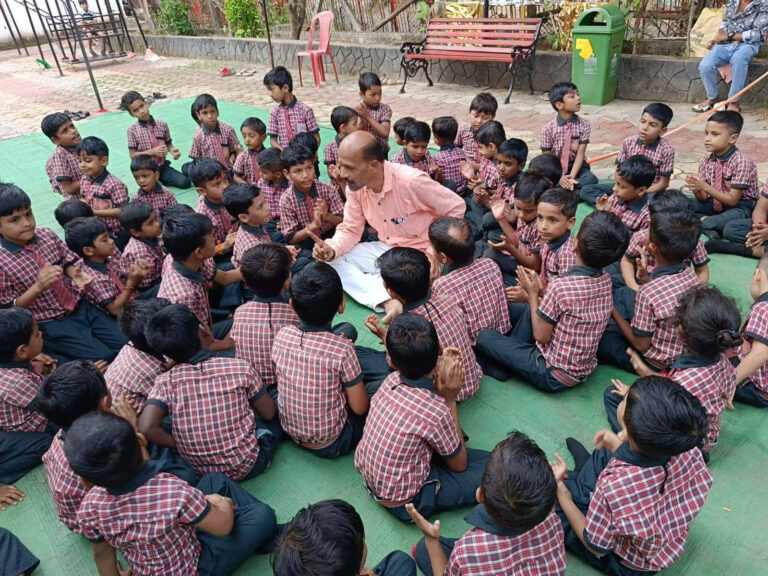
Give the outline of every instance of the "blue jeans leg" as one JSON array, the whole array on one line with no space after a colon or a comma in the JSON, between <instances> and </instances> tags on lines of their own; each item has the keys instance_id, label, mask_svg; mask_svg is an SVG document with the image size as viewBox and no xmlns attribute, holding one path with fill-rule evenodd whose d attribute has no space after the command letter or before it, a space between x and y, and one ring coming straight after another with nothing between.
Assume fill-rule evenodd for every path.
<instances>
[{"instance_id":1,"label":"blue jeans leg","mask_svg":"<svg viewBox=\"0 0 768 576\"><path fill-rule=\"evenodd\" d=\"M751 61L757 54L761 44L745 43L738 43L731 55L730 61L732 68L732 80L728 96L731 97L743 89L745 84L749 65Z\"/></svg>"},{"instance_id":2,"label":"blue jeans leg","mask_svg":"<svg viewBox=\"0 0 768 576\"><path fill-rule=\"evenodd\" d=\"M706 92L708 100L716 100L718 96L718 74L717 69L731 60L732 51L729 44L715 44L709 52L700 62L699 67L700 76ZM734 84L735 82L735 73L734 75Z\"/></svg>"}]
</instances>

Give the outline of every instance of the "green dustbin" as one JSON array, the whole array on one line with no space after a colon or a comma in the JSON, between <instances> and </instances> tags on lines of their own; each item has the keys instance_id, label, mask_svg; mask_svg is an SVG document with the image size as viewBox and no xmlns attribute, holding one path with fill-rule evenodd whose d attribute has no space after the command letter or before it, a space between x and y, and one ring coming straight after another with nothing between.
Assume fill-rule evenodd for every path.
<instances>
[{"instance_id":1,"label":"green dustbin","mask_svg":"<svg viewBox=\"0 0 768 576\"><path fill-rule=\"evenodd\" d=\"M582 102L591 105L602 105L612 100L616 94L624 35L626 27L623 13L616 5L606 4L585 10L577 19L573 28L572 80L578 87Z\"/></svg>"}]
</instances>

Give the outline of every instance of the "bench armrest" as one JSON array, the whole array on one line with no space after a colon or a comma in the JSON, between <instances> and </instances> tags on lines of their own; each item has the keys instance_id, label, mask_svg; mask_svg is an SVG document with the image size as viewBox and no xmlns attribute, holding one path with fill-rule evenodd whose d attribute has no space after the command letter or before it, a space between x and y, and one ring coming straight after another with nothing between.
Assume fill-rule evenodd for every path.
<instances>
[{"instance_id":1,"label":"bench armrest","mask_svg":"<svg viewBox=\"0 0 768 576\"><path fill-rule=\"evenodd\" d=\"M422 41L418 42L404 42L401 46L399 51L403 54L420 54L425 47L426 37Z\"/></svg>"}]
</instances>

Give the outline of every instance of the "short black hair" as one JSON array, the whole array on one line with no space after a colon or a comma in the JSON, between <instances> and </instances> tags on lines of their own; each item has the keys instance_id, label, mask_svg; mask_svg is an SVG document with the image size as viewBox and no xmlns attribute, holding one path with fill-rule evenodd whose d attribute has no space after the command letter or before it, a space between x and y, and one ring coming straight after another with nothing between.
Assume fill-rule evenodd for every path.
<instances>
[{"instance_id":1,"label":"short black hair","mask_svg":"<svg viewBox=\"0 0 768 576\"><path fill-rule=\"evenodd\" d=\"M293 137L289 143L289 145L300 145L310 149L313 153L313 157L318 152L319 148L319 144L313 134L306 132L300 132Z\"/></svg>"},{"instance_id":2,"label":"short black hair","mask_svg":"<svg viewBox=\"0 0 768 576\"><path fill-rule=\"evenodd\" d=\"M489 515L497 525L510 530L527 531L544 521L552 511L556 499L557 485L553 472L542 449L523 432L513 431L493 449L486 464L481 483L484 498L483 503Z\"/></svg>"},{"instance_id":3,"label":"short black hair","mask_svg":"<svg viewBox=\"0 0 768 576\"><path fill-rule=\"evenodd\" d=\"M368 162L376 160L383 163L387 158L389 153L389 145L386 141L376 138L372 138L369 142L361 148L361 155L363 160Z\"/></svg>"},{"instance_id":4,"label":"short black hair","mask_svg":"<svg viewBox=\"0 0 768 576\"><path fill-rule=\"evenodd\" d=\"M167 307L172 303L164 298L144 298L142 299L135 299L126 303L121 310L117 319L120 330L131 342L135 348L153 356L158 356L157 351L153 350L147 341L145 333L146 327L150 319L154 314Z\"/></svg>"},{"instance_id":5,"label":"short black hair","mask_svg":"<svg viewBox=\"0 0 768 576\"><path fill-rule=\"evenodd\" d=\"M682 386L667 378L655 375L638 379L630 388L626 398L624 421L628 434L641 454L652 458L667 459L688 451L700 445L707 433L708 423L707 414L700 401Z\"/></svg>"},{"instance_id":6,"label":"short black hair","mask_svg":"<svg viewBox=\"0 0 768 576\"><path fill-rule=\"evenodd\" d=\"M61 127L72 119L66 114L60 112L56 112L45 116L41 122L41 131L49 138L57 137L58 132Z\"/></svg>"},{"instance_id":7,"label":"short black hair","mask_svg":"<svg viewBox=\"0 0 768 576\"><path fill-rule=\"evenodd\" d=\"M202 187L208 182L218 179L222 174L227 172L227 168L214 158L206 157L195 159L190 163L188 170L188 176L195 187Z\"/></svg>"},{"instance_id":8,"label":"short black hair","mask_svg":"<svg viewBox=\"0 0 768 576\"><path fill-rule=\"evenodd\" d=\"M84 247L93 247L95 238L100 235L109 231L107 225L101 220L92 216L93 217L77 218L69 222L65 228L65 241L68 247L80 257L84 257Z\"/></svg>"},{"instance_id":9,"label":"short black hair","mask_svg":"<svg viewBox=\"0 0 768 576\"><path fill-rule=\"evenodd\" d=\"M395 367L404 377L414 379L424 377L435 369L440 352L439 340L434 326L424 317L414 313L403 313L394 319L387 331L386 338L386 347L387 353Z\"/></svg>"},{"instance_id":10,"label":"short black hair","mask_svg":"<svg viewBox=\"0 0 768 576\"><path fill-rule=\"evenodd\" d=\"M461 265L469 263L474 259L475 246L469 225L465 219L450 217L443 217L436 220L429 226L428 235L430 242L437 252L444 253L454 264Z\"/></svg>"},{"instance_id":11,"label":"short black hair","mask_svg":"<svg viewBox=\"0 0 768 576\"><path fill-rule=\"evenodd\" d=\"M291 74L284 66L276 66L264 76L263 82L266 87L274 85L280 88L285 85L289 87L289 92L293 92L293 83Z\"/></svg>"},{"instance_id":12,"label":"short black hair","mask_svg":"<svg viewBox=\"0 0 768 576\"><path fill-rule=\"evenodd\" d=\"M266 126L262 120L256 117L248 117L241 123L240 128L241 130L245 128L251 129L261 135L266 135Z\"/></svg>"},{"instance_id":13,"label":"short black hair","mask_svg":"<svg viewBox=\"0 0 768 576\"><path fill-rule=\"evenodd\" d=\"M656 176L656 169L652 161L645 155L638 154L630 156L623 161L619 163L616 169L616 174L627 180L634 188L647 188L651 186Z\"/></svg>"},{"instance_id":14,"label":"short black hair","mask_svg":"<svg viewBox=\"0 0 768 576\"><path fill-rule=\"evenodd\" d=\"M49 421L65 430L69 429L73 422L83 415L99 410L101 402L109 393L105 378L99 369L90 361L81 359L68 362L59 366L43 380L37 396L37 407Z\"/></svg>"},{"instance_id":15,"label":"short black hair","mask_svg":"<svg viewBox=\"0 0 768 576\"><path fill-rule=\"evenodd\" d=\"M627 249L630 239L630 235L628 229L616 215L607 211L597 211L588 215L583 221L577 234L579 254L586 265L594 268L601 269L621 259Z\"/></svg>"},{"instance_id":16,"label":"short black hair","mask_svg":"<svg viewBox=\"0 0 768 576\"><path fill-rule=\"evenodd\" d=\"M0 309L0 361L5 363L12 362L17 349L21 346L29 344L34 333L35 325L35 318L29 310L22 308L12 307L5 309Z\"/></svg>"},{"instance_id":17,"label":"short black hair","mask_svg":"<svg viewBox=\"0 0 768 576\"><path fill-rule=\"evenodd\" d=\"M358 81L359 90L364 93L372 87L377 86L382 86L382 82L378 75L372 72L365 72L360 75Z\"/></svg>"},{"instance_id":18,"label":"short black hair","mask_svg":"<svg viewBox=\"0 0 768 576\"><path fill-rule=\"evenodd\" d=\"M280 149L274 148L267 148L258 153L257 162L260 168L276 172L281 172L285 168L285 164L282 158Z\"/></svg>"},{"instance_id":19,"label":"short black hair","mask_svg":"<svg viewBox=\"0 0 768 576\"><path fill-rule=\"evenodd\" d=\"M121 107L127 111L132 103L138 100L145 100L139 92L135 91L126 91L121 98Z\"/></svg>"},{"instance_id":20,"label":"short black hair","mask_svg":"<svg viewBox=\"0 0 768 576\"><path fill-rule=\"evenodd\" d=\"M742 116L739 112L728 110L719 110L711 115L707 121L725 125L730 134L740 134L742 130L744 121Z\"/></svg>"},{"instance_id":21,"label":"short black hair","mask_svg":"<svg viewBox=\"0 0 768 576\"><path fill-rule=\"evenodd\" d=\"M337 133L340 131L341 127L349 123L354 118L359 116L353 108L346 106L335 106L332 111L330 117L331 125Z\"/></svg>"},{"instance_id":22,"label":"short black hair","mask_svg":"<svg viewBox=\"0 0 768 576\"><path fill-rule=\"evenodd\" d=\"M741 320L738 308L734 300L721 293L719 289L713 286L698 285L685 292L681 297L675 316L681 328L681 337L685 347L691 356L716 359L727 349L740 346L742 341L739 331Z\"/></svg>"},{"instance_id":23,"label":"short black hair","mask_svg":"<svg viewBox=\"0 0 768 576\"><path fill-rule=\"evenodd\" d=\"M216 99L211 94L203 93L196 97L191 106L191 114L193 118L198 124L200 123L199 116L200 111L210 106L214 107L218 112L218 107Z\"/></svg>"},{"instance_id":24,"label":"short black hair","mask_svg":"<svg viewBox=\"0 0 768 576\"><path fill-rule=\"evenodd\" d=\"M158 218L162 228L166 221L180 215L195 213L194 209L188 205L179 203L165 207L159 211Z\"/></svg>"},{"instance_id":25,"label":"short black hair","mask_svg":"<svg viewBox=\"0 0 768 576\"><path fill-rule=\"evenodd\" d=\"M154 157L144 154L135 155L131 160L130 167L131 172L134 173L141 170L149 170L155 172L159 172L159 168Z\"/></svg>"},{"instance_id":26,"label":"short black hair","mask_svg":"<svg viewBox=\"0 0 768 576\"><path fill-rule=\"evenodd\" d=\"M551 153L542 153L531 160L528 166L528 172L538 172L548 179L551 187L557 185L562 177L563 171L560 159L555 155Z\"/></svg>"},{"instance_id":27,"label":"short black hair","mask_svg":"<svg viewBox=\"0 0 768 576\"><path fill-rule=\"evenodd\" d=\"M526 163L528 154L528 146L523 140L516 138L511 138L504 141L498 148L498 155L506 156L516 160L519 164L523 165Z\"/></svg>"},{"instance_id":28,"label":"short black hair","mask_svg":"<svg viewBox=\"0 0 768 576\"><path fill-rule=\"evenodd\" d=\"M657 213L683 212L686 213L692 211L690 203L687 196L681 191L677 189L672 189L668 189L649 195L648 206L650 215Z\"/></svg>"},{"instance_id":29,"label":"short black hair","mask_svg":"<svg viewBox=\"0 0 768 576\"><path fill-rule=\"evenodd\" d=\"M432 124L432 131L435 136L445 141L454 142L457 135L459 126L457 120L451 116L444 116L433 119Z\"/></svg>"},{"instance_id":30,"label":"short black hair","mask_svg":"<svg viewBox=\"0 0 768 576\"><path fill-rule=\"evenodd\" d=\"M55 218L61 227L64 228L68 223L76 218L93 216L93 210L88 204L81 200L77 199L68 199L60 203L55 210L54 213Z\"/></svg>"},{"instance_id":31,"label":"short black hair","mask_svg":"<svg viewBox=\"0 0 768 576\"><path fill-rule=\"evenodd\" d=\"M292 261L291 254L284 245L273 243L266 243L249 248L242 256L240 269L246 286L252 290L257 297L264 298L270 298L280 295L284 285L291 273Z\"/></svg>"},{"instance_id":32,"label":"short black hair","mask_svg":"<svg viewBox=\"0 0 768 576\"><path fill-rule=\"evenodd\" d=\"M89 156L95 156L100 159L109 156L109 150L107 144L100 138L92 136L89 136L82 139L76 150L78 155L84 153Z\"/></svg>"},{"instance_id":33,"label":"short black hair","mask_svg":"<svg viewBox=\"0 0 768 576\"><path fill-rule=\"evenodd\" d=\"M377 260L377 264L386 287L396 293L408 303L420 301L427 297L430 285L430 263L424 252L408 247L395 247L382 254Z\"/></svg>"},{"instance_id":34,"label":"short black hair","mask_svg":"<svg viewBox=\"0 0 768 576\"><path fill-rule=\"evenodd\" d=\"M498 109L498 103L495 97L491 93L485 92L481 92L476 95L471 102L469 108L470 111L475 111L482 114L488 114L495 117Z\"/></svg>"},{"instance_id":35,"label":"short black hair","mask_svg":"<svg viewBox=\"0 0 768 576\"><path fill-rule=\"evenodd\" d=\"M313 326L324 326L330 323L336 314L343 300L343 289L341 280L336 270L326 263L312 262L306 266L293 277L290 284L290 294L293 308L301 320Z\"/></svg>"},{"instance_id":36,"label":"short black hair","mask_svg":"<svg viewBox=\"0 0 768 576\"><path fill-rule=\"evenodd\" d=\"M291 167L302 164L308 161L313 163L314 157L314 152L308 147L298 144L291 144L283 150L281 155L285 168L289 170Z\"/></svg>"},{"instance_id":37,"label":"short black hair","mask_svg":"<svg viewBox=\"0 0 768 576\"><path fill-rule=\"evenodd\" d=\"M578 87L571 82L557 82L550 90L548 94L550 102L553 108L557 111L556 104L558 103L562 103L566 95L574 91L578 91Z\"/></svg>"},{"instance_id":38,"label":"short black hair","mask_svg":"<svg viewBox=\"0 0 768 576\"><path fill-rule=\"evenodd\" d=\"M119 220L124 230L130 233L133 230L140 230L144 222L155 212L155 208L150 203L139 201L132 201L122 206L120 210Z\"/></svg>"},{"instance_id":39,"label":"short black hair","mask_svg":"<svg viewBox=\"0 0 768 576\"><path fill-rule=\"evenodd\" d=\"M698 217L691 211L687 213L680 212L676 213L656 213L651 217L649 231L649 240L655 244L661 256L670 263L682 263L693 253L702 233L702 226Z\"/></svg>"},{"instance_id":40,"label":"short black hair","mask_svg":"<svg viewBox=\"0 0 768 576\"><path fill-rule=\"evenodd\" d=\"M186 260L196 249L205 247L206 236L212 232L212 222L206 215L194 213L181 214L165 220L162 231L163 242L164 246L176 261Z\"/></svg>"},{"instance_id":41,"label":"short black hair","mask_svg":"<svg viewBox=\"0 0 768 576\"><path fill-rule=\"evenodd\" d=\"M257 185L245 183L235 183L227 187L224 192L222 198L222 204L230 215L235 218L238 218L240 214L247 214L254 199L260 195L260 191Z\"/></svg>"},{"instance_id":42,"label":"short black hair","mask_svg":"<svg viewBox=\"0 0 768 576\"><path fill-rule=\"evenodd\" d=\"M405 140L405 134L408 128L412 123L417 122L415 118L408 116L401 118L394 122L393 126L393 130L398 137L402 140Z\"/></svg>"},{"instance_id":43,"label":"short black hair","mask_svg":"<svg viewBox=\"0 0 768 576\"><path fill-rule=\"evenodd\" d=\"M407 142L429 142L431 138L431 130L429 126L426 122L419 121L415 121L406 128L404 140Z\"/></svg>"},{"instance_id":44,"label":"short black hair","mask_svg":"<svg viewBox=\"0 0 768 576\"><path fill-rule=\"evenodd\" d=\"M119 488L127 483L138 474L144 465L144 458L134 429L128 421L112 413L97 411L85 415L77 419L68 430L64 450L67 460L75 474L95 485L110 489Z\"/></svg>"},{"instance_id":45,"label":"short black hair","mask_svg":"<svg viewBox=\"0 0 768 576\"><path fill-rule=\"evenodd\" d=\"M477 132L475 137L476 143L485 145L494 144L498 147L506 140L506 136L503 125L500 122L492 120L483 125Z\"/></svg>"},{"instance_id":46,"label":"short black hair","mask_svg":"<svg viewBox=\"0 0 768 576\"><path fill-rule=\"evenodd\" d=\"M538 203L546 203L558 206L561 212L568 218L574 217L580 201L578 194L572 191L559 187L551 188L542 193L538 200Z\"/></svg>"},{"instance_id":47,"label":"short black hair","mask_svg":"<svg viewBox=\"0 0 768 576\"><path fill-rule=\"evenodd\" d=\"M285 528L280 537L272 556L271 563L275 576L328 576L355 575L359 573L363 558L365 543L365 534L362 519L352 505L342 500L326 500L301 509Z\"/></svg>"},{"instance_id":48,"label":"short black hair","mask_svg":"<svg viewBox=\"0 0 768 576\"><path fill-rule=\"evenodd\" d=\"M188 306L181 304L171 304L152 315L147 322L145 329L146 340L151 348L178 363L186 362L201 350L199 330L201 321Z\"/></svg>"},{"instance_id":49,"label":"short black hair","mask_svg":"<svg viewBox=\"0 0 768 576\"><path fill-rule=\"evenodd\" d=\"M674 114L672 109L666 104L656 102L658 103L652 103L646 106L643 110L643 114L647 113L649 115L662 123L663 127L667 127L671 122Z\"/></svg>"},{"instance_id":50,"label":"short black hair","mask_svg":"<svg viewBox=\"0 0 768 576\"><path fill-rule=\"evenodd\" d=\"M529 171L521 173L516 186L515 194L515 198L526 203L538 203L538 199L543 193L549 189L551 185L548 178L536 171Z\"/></svg>"},{"instance_id":51,"label":"short black hair","mask_svg":"<svg viewBox=\"0 0 768 576\"><path fill-rule=\"evenodd\" d=\"M0 182L0 217L12 215L14 212L24 210L31 207L31 201L28 195L20 188L13 184Z\"/></svg>"}]
</instances>

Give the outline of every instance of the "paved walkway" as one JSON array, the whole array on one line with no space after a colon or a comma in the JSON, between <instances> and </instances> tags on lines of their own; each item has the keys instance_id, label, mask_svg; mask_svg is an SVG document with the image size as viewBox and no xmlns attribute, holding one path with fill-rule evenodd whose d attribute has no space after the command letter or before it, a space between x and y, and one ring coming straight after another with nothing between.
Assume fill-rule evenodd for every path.
<instances>
[{"instance_id":1,"label":"paved walkway","mask_svg":"<svg viewBox=\"0 0 768 576\"><path fill-rule=\"evenodd\" d=\"M116 111L121 94L132 88L146 94L159 91L171 98L186 98L206 91L218 98L263 108L271 108L273 104L261 82L267 66L232 62L228 66L236 71L248 67L257 71L252 77L219 77L221 62L171 58L149 63L138 55L136 58L102 62L94 64L94 71L104 104L109 111ZM84 65L66 71L63 78L54 70L42 71L31 56L19 56L13 51L0 52L0 93L4 106L4 124L1 139L38 131L40 119L47 113L63 109L96 111L97 106ZM439 84L429 89L423 82L413 81L406 95L398 94L399 86L385 86L384 99L394 110L395 118L409 115L428 121L441 115L453 115L461 122L465 120L471 98L482 88ZM592 135L587 156L597 156L617 149L623 139L635 133L635 126L645 102L616 100L603 107L583 106L582 114L592 122ZM503 123L508 135L525 139L532 150L538 150L540 129L554 115L546 95L515 92L512 104L500 106L497 119ZM317 89L309 82L303 87L295 86L298 97L312 106L319 121L328 125L332 107L341 104L354 105L359 97L355 78L342 77L339 85L332 83ZM757 163L762 182L768 177L768 120L761 115L747 111L745 115L745 127L738 146ZM673 185L685 174L694 172L703 154L703 123L698 123L670 137L677 156ZM672 104L675 114L673 127L695 116L687 104ZM596 173L603 178L612 173L611 163L606 161L597 165ZM504 92L493 91L500 101ZM310 69L306 67L306 77L311 78Z\"/></svg>"}]
</instances>

